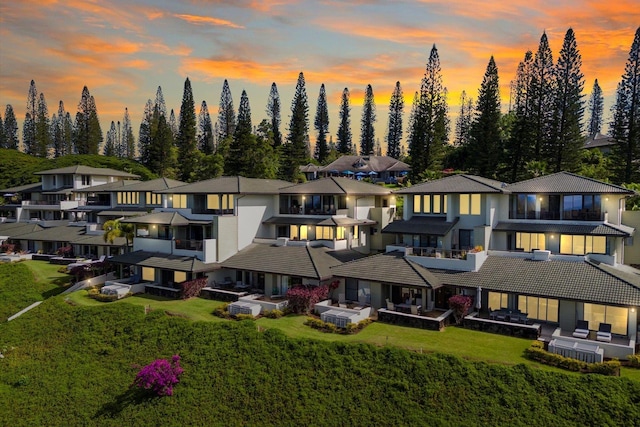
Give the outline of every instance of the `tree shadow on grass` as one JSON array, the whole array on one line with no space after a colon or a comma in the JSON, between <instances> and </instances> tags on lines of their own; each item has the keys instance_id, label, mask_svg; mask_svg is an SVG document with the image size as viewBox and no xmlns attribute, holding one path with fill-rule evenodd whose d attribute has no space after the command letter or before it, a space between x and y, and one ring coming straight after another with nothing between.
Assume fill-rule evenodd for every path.
<instances>
[{"instance_id":1,"label":"tree shadow on grass","mask_svg":"<svg viewBox=\"0 0 640 427\"><path fill-rule=\"evenodd\" d=\"M106 417L108 418L112 418L120 414L125 409L130 406L138 405L146 401L154 400L159 398L158 396L151 393L147 390L141 389L136 387L132 387L125 392L119 395L113 400L104 404L96 413L93 417L93 419L98 419Z\"/></svg>"}]
</instances>

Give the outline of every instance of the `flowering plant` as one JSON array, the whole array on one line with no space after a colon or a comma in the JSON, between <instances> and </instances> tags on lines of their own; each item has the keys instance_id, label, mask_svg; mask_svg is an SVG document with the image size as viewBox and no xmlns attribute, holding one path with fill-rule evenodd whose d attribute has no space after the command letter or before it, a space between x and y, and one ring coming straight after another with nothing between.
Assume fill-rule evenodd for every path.
<instances>
[{"instance_id":1,"label":"flowering plant","mask_svg":"<svg viewBox=\"0 0 640 427\"><path fill-rule=\"evenodd\" d=\"M141 388L151 391L159 396L171 396L173 393L173 386L179 383L179 378L183 371L179 363L180 359L180 355L174 355L170 362L165 359L157 359L150 364L142 368L138 373L132 385Z\"/></svg>"},{"instance_id":2,"label":"flowering plant","mask_svg":"<svg viewBox=\"0 0 640 427\"><path fill-rule=\"evenodd\" d=\"M469 296L461 295L454 295L448 299L449 306L453 311L454 316L458 325L467 313L472 304L472 300Z\"/></svg>"},{"instance_id":3,"label":"flowering plant","mask_svg":"<svg viewBox=\"0 0 640 427\"><path fill-rule=\"evenodd\" d=\"M285 297L289 300L288 307L295 313L308 313L314 305L323 300L328 298L329 292L329 287L325 285L321 286L305 285L298 285L288 290Z\"/></svg>"},{"instance_id":4,"label":"flowering plant","mask_svg":"<svg viewBox=\"0 0 640 427\"><path fill-rule=\"evenodd\" d=\"M207 284L208 278L204 277L180 283L181 291L181 299L187 299L199 295L201 291Z\"/></svg>"}]
</instances>

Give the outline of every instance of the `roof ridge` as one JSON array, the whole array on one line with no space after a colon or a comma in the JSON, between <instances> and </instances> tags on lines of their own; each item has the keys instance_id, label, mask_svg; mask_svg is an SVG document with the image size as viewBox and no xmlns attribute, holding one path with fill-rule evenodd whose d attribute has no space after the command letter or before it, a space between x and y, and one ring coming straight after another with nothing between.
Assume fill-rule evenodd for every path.
<instances>
[{"instance_id":1,"label":"roof ridge","mask_svg":"<svg viewBox=\"0 0 640 427\"><path fill-rule=\"evenodd\" d=\"M591 261L585 259L585 263L593 267L607 275L623 282L628 286L632 287L636 290L640 290L640 286L638 286L630 282L623 277L618 276L600 267L600 265L596 264Z\"/></svg>"},{"instance_id":2,"label":"roof ridge","mask_svg":"<svg viewBox=\"0 0 640 427\"><path fill-rule=\"evenodd\" d=\"M312 265L317 277L321 280L322 276L321 272L320 272L313 255L311 251L310 250L310 246L306 245L305 246L306 250Z\"/></svg>"},{"instance_id":3,"label":"roof ridge","mask_svg":"<svg viewBox=\"0 0 640 427\"><path fill-rule=\"evenodd\" d=\"M348 192L340 183L336 181L335 177L331 176L330 178L341 190L345 192L345 194L348 194Z\"/></svg>"},{"instance_id":4,"label":"roof ridge","mask_svg":"<svg viewBox=\"0 0 640 427\"><path fill-rule=\"evenodd\" d=\"M614 184L598 180L594 178L590 177L582 176L571 172L565 171L561 171L556 174L564 174L583 179L587 180L600 184L602 184L614 187L631 192L635 192L634 191L619 185Z\"/></svg>"},{"instance_id":5,"label":"roof ridge","mask_svg":"<svg viewBox=\"0 0 640 427\"><path fill-rule=\"evenodd\" d=\"M501 193L502 191L503 193L504 189L501 184L499 187L495 187L492 185L490 185L486 182L481 181L484 180L489 180L497 182L499 182L499 181L488 178L483 177L474 175L462 174L460 174L466 178L471 180L477 183L493 189L498 189ZM481 179L476 179L479 178Z\"/></svg>"}]
</instances>

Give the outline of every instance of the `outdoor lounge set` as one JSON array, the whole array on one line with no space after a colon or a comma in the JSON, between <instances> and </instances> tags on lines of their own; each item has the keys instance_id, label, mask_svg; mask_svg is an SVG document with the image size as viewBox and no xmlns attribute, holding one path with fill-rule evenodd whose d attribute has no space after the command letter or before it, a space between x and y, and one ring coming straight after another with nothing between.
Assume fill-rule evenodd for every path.
<instances>
[{"instance_id":1,"label":"outdoor lounge set","mask_svg":"<svg viewBox=\"0 0 640 427\"><path fill-rule=\"evenodd\" d=\"M596 334L596 340L603 342L611 342L612 338L611 332L612 324L604 323L600 323L599 328ZM589 322L585 320L578 320L576 327L572 335L577 338L587 339L590 335Z\"/></svg>"}]
</instances>

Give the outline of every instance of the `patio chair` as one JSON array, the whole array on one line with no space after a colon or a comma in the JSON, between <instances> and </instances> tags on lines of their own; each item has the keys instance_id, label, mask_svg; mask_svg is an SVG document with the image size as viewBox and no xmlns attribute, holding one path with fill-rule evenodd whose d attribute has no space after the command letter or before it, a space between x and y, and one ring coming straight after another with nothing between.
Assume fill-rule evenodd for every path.
<instances>
[{"instance_id":1,"label":"patio chair","mask_svg":"<svg viewBox=\"0 0 640 427\"><path fill-rule=\"evenodd\" d=\"M411 314L415 315L419 315L420 314L417 305L411 305Z\"/></svg>"},{"instance_id":2,"label":"patio chair","mask_svg":"<svg viewBox=\"0 0 640 427\"><path fill-rule=\"evenodd\" d=\"M611 328L612 328L611 324L605 323L600 323L596 338L598 341L607 342L611 342L612 337L611 332Z\"/></svg>"},{"instance_id":3,"label":"patio chair","mask_svg":"<svg viewBox=\"0 0 640 427\"><path fill-rule=\"evenodd\" d=\"M589 335L589 322L585 320L578 320L576 326L576 328L572 334L574 337L586 339Z\"/></svg>"},{"instance_id":4,"label":"patio chair","mask_svg":"<svg viewBox=\"0 0 640 427\"><path fill-rule=\"evenodd\" d=\"M394 303L387 299L386 302L387 306L387 310L394 311L395 311L395 307Z\"/></svg>"}]
</instances>

